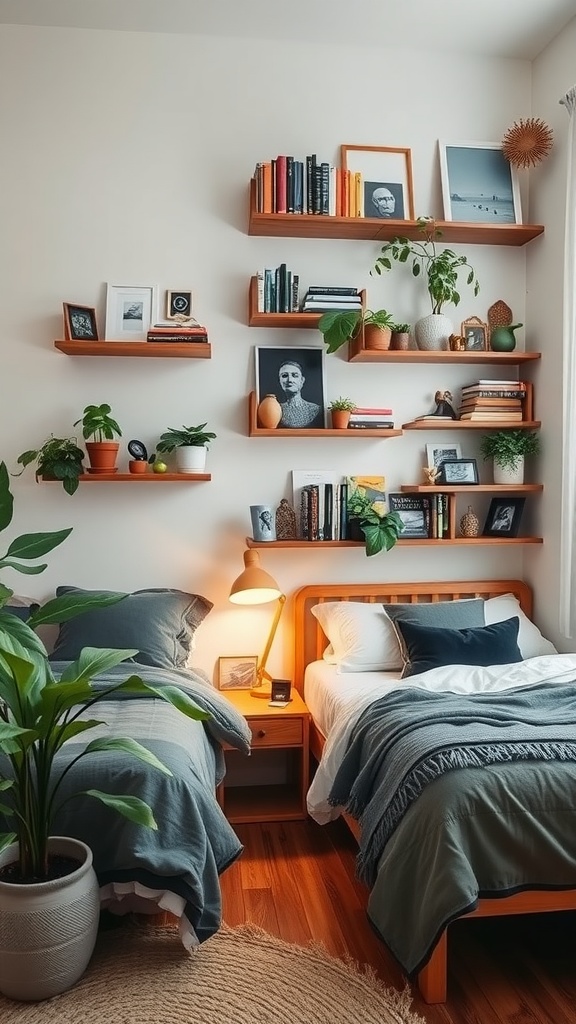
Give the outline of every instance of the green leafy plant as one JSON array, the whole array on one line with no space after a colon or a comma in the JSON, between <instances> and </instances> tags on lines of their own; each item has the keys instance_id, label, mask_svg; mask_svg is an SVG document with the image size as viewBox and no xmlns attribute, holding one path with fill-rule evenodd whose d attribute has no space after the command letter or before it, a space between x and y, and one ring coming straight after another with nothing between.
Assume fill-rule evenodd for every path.
<instances>
[{"instance_id":1,"label":"green leafy plant","mask_svg":"<svg viewBox=\"0 0 576 1024\"><path fill-rule=\"evenodd\" d=\"M498 431L492 434L486 435L481 439L480 450L484 460L492 459L503 469L514 469L519 456L538 454L541 449L540 440L536 432L517 429Z\"/></svg>"},{"instance_id":2,"label":"green leafy plant","mask_svg":"<svg viewBox=\"0 0 576 1024\"><path fill-rule=\"evenodd\" d=\"M89 405L84 409L82 418L74 422L74 427L81 423L84 440L93 437L96 442L112 441L115 436L121 436L122 432L116 420L111 417L111 407L107 404Z\"/></svg>"},{"instance_id":3,"label":"green leafy plant","mask_svg":"<svg viewBox=\"0 0 576 1024\"><path fill-rule=\"evenodd\" d=\"M4 608L14 591L0 582L0 812L13 826L13 831L0 834L0 851L17 841L19 845L19 876L12 880L45 880L48 874L48 839L59 804L59 790L68 767L54 770L55 757L65 744L101 724L97 719L80 717L111 693L121 690L140 695L149 694L166 700L191 719L202 719L208 717L177 687L156 687L145 683L136 675L104 689L95 689L92 678L131 657L138 651L86 648L57 681L52 672L46 649L34 629L40 625L64 622L81 613L118 602L126 596L120 592L55 598L33 612L27 623ZM25 574L39 574L47 568L46 564L27 564L54 549L69 536L71 528L55 532L26 534L14 539L0 560L0 569L10 568ZM153 829L157 828L151 808L138 797L114 795L91 789L75 794L95 798L133 822ZM125 752L170 775L170 771L142 745L129 738L103 738L91 740L76 761L90 754ZM0 462L0 532L8 528L13 518L13 502L6 465Z\"/></svg>"},{"instance_id":4,"label":"green leafy plant","mask_svg":"<svg viewBox=\"0 0 576 1024\"><path fill-rule=\"evenodd\" d=\"M392 325L392 332L398 334L408 334L411 328L410 324L404 323L396 324Z\"/></svg>"},{"instance_id":5,"label":"green leafy plant","mask_svg":"<svg viewBox=\"0 0 576 1024\"><path fill-rule=\"evenodd\" d=\"M462 268L467 273L466 284L472 286L474 295L478 295L480 288L475 272L464 256L460 256L450 249L439 249L437 243L442 235L442 231L436 227L435 221L428 217L419 217L417 221L418 227L424 237L423 241L414 241L402 236L395 237L381 248L381 253L375 263L372 273L380 274L384 271L391 271L393 262L407 265L411 259L411 271L415 278L425 273L433 314L440 314L445 303L459 304L461 298L458 288L458 277Z\"/></svg>"},{"instance_id":6,"label":"green leafy plant","mask_svg":"<svg viewBox=\"0 0 576 1024\"><path fill-rule=\"evenodd\" d=\"M161 435L156 447L156 453L170 453L179 447L186 446L208 446L211 441L216 438L216 434L205 431L206 423L203 423L195 427L170 428Z\"/></svg>"},{"instance_id":7,"label":"green leafy plant","mask_svg":"<svg viewBox=\"0 0 576 1024\"><path fill-rule=\"evenodd\" d=\"M370 556L378 553L383 550L389 551L395 544L402 530L402 521L397 512L387 512L382 501L373 501L366 493L365 488L357 487L348 495L347 512L349 520L356 521L365 539L366 556Z\"/></svg>"},{"instance_id":8,"label":"green leafy plant","mask_svg":"<svg viewBox=\"0 0 576 1024\"><path fill-rule=\"evenodd\" d=\"M328 353L334 353L348 341L355 337L360 331L362 324L371 324L383 328L392 329L393 323L393 316L387 311L382 309L377 311L366 310L362 312L358 310L331 310L323 314L318 323L318 328L324 337Z\"/></svg>"},{"instance_id":9,"label":"green leafy plant","mask_svg":"<svg viewBox=\"0 0 576 1024\"><path fill-rule=\"evenodd\" d=\"M356 403L351 399L343 397L339 397L339 398L332 400L329 405L329 411L348 411L353 412L356 408Z\"/></svg>"},{"instance_id":10,"label":"green leafy plant","mask_svg":"<svg viewBox=\"0 0 576 1024\"><path fill-rule=\"evenodd\" d=\"M62 481L64 490L71 495L78 489L79 477L83 471L84 451L78 447L76 438L57 438L52 435L44 441L39 449L26 451L18 456L17 462L22 466L22 471L12 475L19 476L27 466L36 461L37 465L35 473L36 479L45 478L53 478Z\"/></svg>"}]
</instances>

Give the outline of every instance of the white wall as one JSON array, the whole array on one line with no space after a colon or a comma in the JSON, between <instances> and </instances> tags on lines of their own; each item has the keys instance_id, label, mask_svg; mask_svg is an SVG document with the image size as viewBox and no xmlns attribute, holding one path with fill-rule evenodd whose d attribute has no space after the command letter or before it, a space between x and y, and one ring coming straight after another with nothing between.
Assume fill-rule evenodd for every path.
<instances>
[{"instance_id":1,"label":"white wall","mask_svg":"<svg viewBox=\"0 0 576 1024\"><path fill-rule=\"evenodd\" d=\"M399 319L412 321L428 311L425 288L397 269L382 281L368 275L379 246L369 242L257 238L246 234L248 182L257 161L288 152L301 157L312 151L336 163L341 143L411 146L417 214L442 215L437 140L499 140L513 121L532 112L530 64L490 59L436 59L408 50L334 48L314 42L271 44L217 39L2 26L0 32L1 244L0 248L2 457L13 469L19 453L40 443L48 433L68 434L86 403L109 401L123 429L123 442L138 436L151 446L164 428L205 421L219 435L209 454L212 483L192 485L84 485L71 499L56 485L35 485L31 469L14 482L17 515L13 531L74 526L72 537L51 558L44 576L8 580L19 591L45 598L59 582L95 587L173 586L205 593L216 605L198 636L198 662L210 673L218 655L260 651L273 609L241 610L227 604L228 587L242 567L243 538L249 533L249 504L290 497L290 469L322 468L386 474L389 488L420 480L425 440L450 440L454 435L412 433L387 442L247 438L247 394L253 387L253 346L322 343L319 334L250 329L246 325L247 280L260 267L286 262L307 283L351 283L367 287L370 306L390 308ZM51 342L61 335L61 301L95 305L103 329L105 282L194 288L196 316L209 327L212 361L72 359L55 351ZM289 594L306 581L518 577L535 557L541 574L548 573L547 548L537 555L520 548L400 548L368 560L361 550L263 552L263 562ZM348 364L341 354L327 358L328 396L348 394L361 404L393 403L399 423L430 410L435 389L462 385L471 374L458 368L392 367ZM520 345L549 350L540 328L547 306L559 306L558 281L550 282L556 298L526 305L526 248L462 246L480 277L481 293L477 301L465 287L454 321L485 313L501 297L528 326L519 336ZM561 209L554 162L538 173L539 196L529 209L527 175L522 176L524 219L549 222L548 203ZM286 675L292 659L288 612L268 667ZM532 242L545 266L544 253L562 244L557 226L545 242ZM465 435L464 454L477 454L477 440ZM557 384L555 359L540 371ZM553 485L554 454L547 452L546 471Z\"/></svg>"}]
</instances>

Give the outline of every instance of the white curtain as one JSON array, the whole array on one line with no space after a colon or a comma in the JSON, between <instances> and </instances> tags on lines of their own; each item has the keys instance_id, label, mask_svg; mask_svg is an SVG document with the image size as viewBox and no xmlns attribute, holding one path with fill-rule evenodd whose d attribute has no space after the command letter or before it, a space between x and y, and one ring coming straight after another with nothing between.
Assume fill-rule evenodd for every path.
<instances>
[{"instance_id":1,"label":"white curtain","mask_svg":"<svg viewBox=\"0 0 576 1024\"><path fill-rule=\"evenodd\" d=\"M565 637L574 637L576 633L576 416L574 411L576 407L576 166L576 85L559 102L567 108L570 119L568 143L565 244L563 294L563 430L561 528L560 609L560 629Z\"/></svg>"}]
</instances>

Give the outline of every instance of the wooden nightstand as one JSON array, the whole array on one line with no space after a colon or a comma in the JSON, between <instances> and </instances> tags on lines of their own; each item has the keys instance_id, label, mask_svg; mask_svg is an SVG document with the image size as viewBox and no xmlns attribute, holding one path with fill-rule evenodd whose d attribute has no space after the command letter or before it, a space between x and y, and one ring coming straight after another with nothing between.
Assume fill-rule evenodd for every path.
<instances>
[{"instance_id":1,"label":"wooden nightstand","mask_svg":"<svg viewBox=\"0 0 576 1024\"><path fill-rule=\"evenodd\" d=\"M292 702L285 708L269 708L267 700L251 697L249 691L226 691L225 696L248 721L252 734L252 753L248 759L237 751L224 745L227 768L226 776L217 793L219 803L231 823L272 821L302 819L306 817L306 795L309 785L309 713L303 700L296 690L292 687ZM278 764L283 782L266 780L277 773L269 771L271 752L277 753L276 761L282 754L286 764Z\"/></svg>"}]
</instances>

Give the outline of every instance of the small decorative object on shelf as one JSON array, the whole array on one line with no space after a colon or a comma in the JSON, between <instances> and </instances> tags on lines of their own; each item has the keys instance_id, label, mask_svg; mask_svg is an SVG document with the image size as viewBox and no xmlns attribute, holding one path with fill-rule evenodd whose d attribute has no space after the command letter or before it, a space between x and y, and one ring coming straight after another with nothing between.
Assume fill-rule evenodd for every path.
<instances>
[{"instance_id":1,"label":"small decorative object on shelf","mask_svg":"<svg viewBox=\"0 0 576 1024\"><path fill-rule=\"evenodd\" d=\"M64 329L64 338L67 340L94 341L98 341L98 332L96 320L96 312L94 308L67 303L63 303Z\"/></svg>"},{"instance_id":2,"label":"small decorative object on shelf","mask_svg":"<svg viewBox=\"0 0 576 1024\"><path fill-rule=\"evenodd\" d=\"M514 167L525 168L537 165L541 160L548 156L553 144L553 130L539 118L527 118L514 122L513 126L506 132L502 141L502 150L505 157Z\"/></svg>"},{"instance_id":3,"label":"small decorative object on shelf","mask_svg":"<svg viewBox=\"0 0 576 1024\"><path fill-rule=\"evenodd\" d=\"M280 502L276 510L275 520L276 530L276 540L293 540L297 538L296 515L294 509L284 497Z\"/></svg>"},{"instance_id":4,"label":"small decorative object on shelf","mask_svg":"<svg viewBox=\"0 0 576 1024\"><path fill-rule=\"evenodd\" d=\"M450 418L454 420L459 419L452 405L453 399L451 392L448 390L442 391L438 389L435 393L434 400L436 404L436 408L432 414L434 416L445 418Z\"/></svg>"},{"instance_id":5,"label":"small decorative object on shelf","mask_svg":"<svg viewBox=\"0 0 576 1024\"><path fill-rule=\"evenodd\" d=\"M82 429L90 462L89 473L96 474L113 473L117 472L116 461L120 444L113 440L115 436L121 436L122 432L116 420L112 418L110 405L104 403L100 405L89 405L85 407L82 418L74 422L74 427L82 422ZM95 440L87 441L91 437Z\"/></svg>"},{"instance_id":6,"label":"small decorative object on shelf","mask_svg":"<svg viewBox=\"0 0 576 1024\"><path fill-rule=\"evenodd\" d=\"M282 417L282 408L275 394L266 394L258 405L257 414L258 425L268 429L275 429L279 424Z\"/></svg>"},{"instance_id":7,"label":"small decorative object on shelf","mask_svg":"<svg viewBox=\"0 0 576 1024\"><path fill-rule=\"evenodd\" d=\"M516 339L513 332L524 325L520 323L512 325L495 327L491 332L490 339L490 346L493 351L502 352L509 352L514 350L516 346Z\"/></svg>"},{"instance_id":8,"label":"small decorative object on shelf","mask_svg":"<svg viewBox=\"0 0 576 1024\"><path fill-rule=\"evenodd\" d=\"M347 429L350 419L350 415L356 408L356 403L351 399L343 397L338 398L329 403L329 408L331 415L333 429Z\"/></svg>"},{"instance_id":9,"label":"small decorative object on shelf","mask_svg":"<svg viewBox=\"0 0 576 1024\"><path fill-rule=\"evenodd\" d=\"M436 465L431 466L433 467L424 467L423 472L426 486L427 485L433 486L436 485L441 472L440 466Z\"/></svg>"},{"instance_id":10,"label":"small decorative object on shelf","mask_svg":"<svg viewBox=\"0 0 576 1024\"><path fill-rule=\"evenodd\" d=\"M462 516L460 520L460 532L463 537L476 537L479 533L479 526L480 526L478 517L475 513L472 506L468 505L467 511Z\"/></svg>"},{"instance_id":11,"label":"small decorative object on shelf","mask_svg":"<svg viewBox=\"0 0 576 1024\"><path fill-rule=\"evenodd\" d=\"M466 351L466 343L465 338L461 335L451 334L448 339L449 345L449 349L452 351Z\"/></svg>"},{"instance_id":12,"label":"small decorative object on shelf","mask_svg":"<svg viewBox=\"0 0 576 1024\"><path fill-rule=\"evenodd\" d=\"M271 505L250 505L250 511L252 527L252 536L253 540L261 542L268 542L276 540L275 512Z\"/></svg>"}]
</instances>

